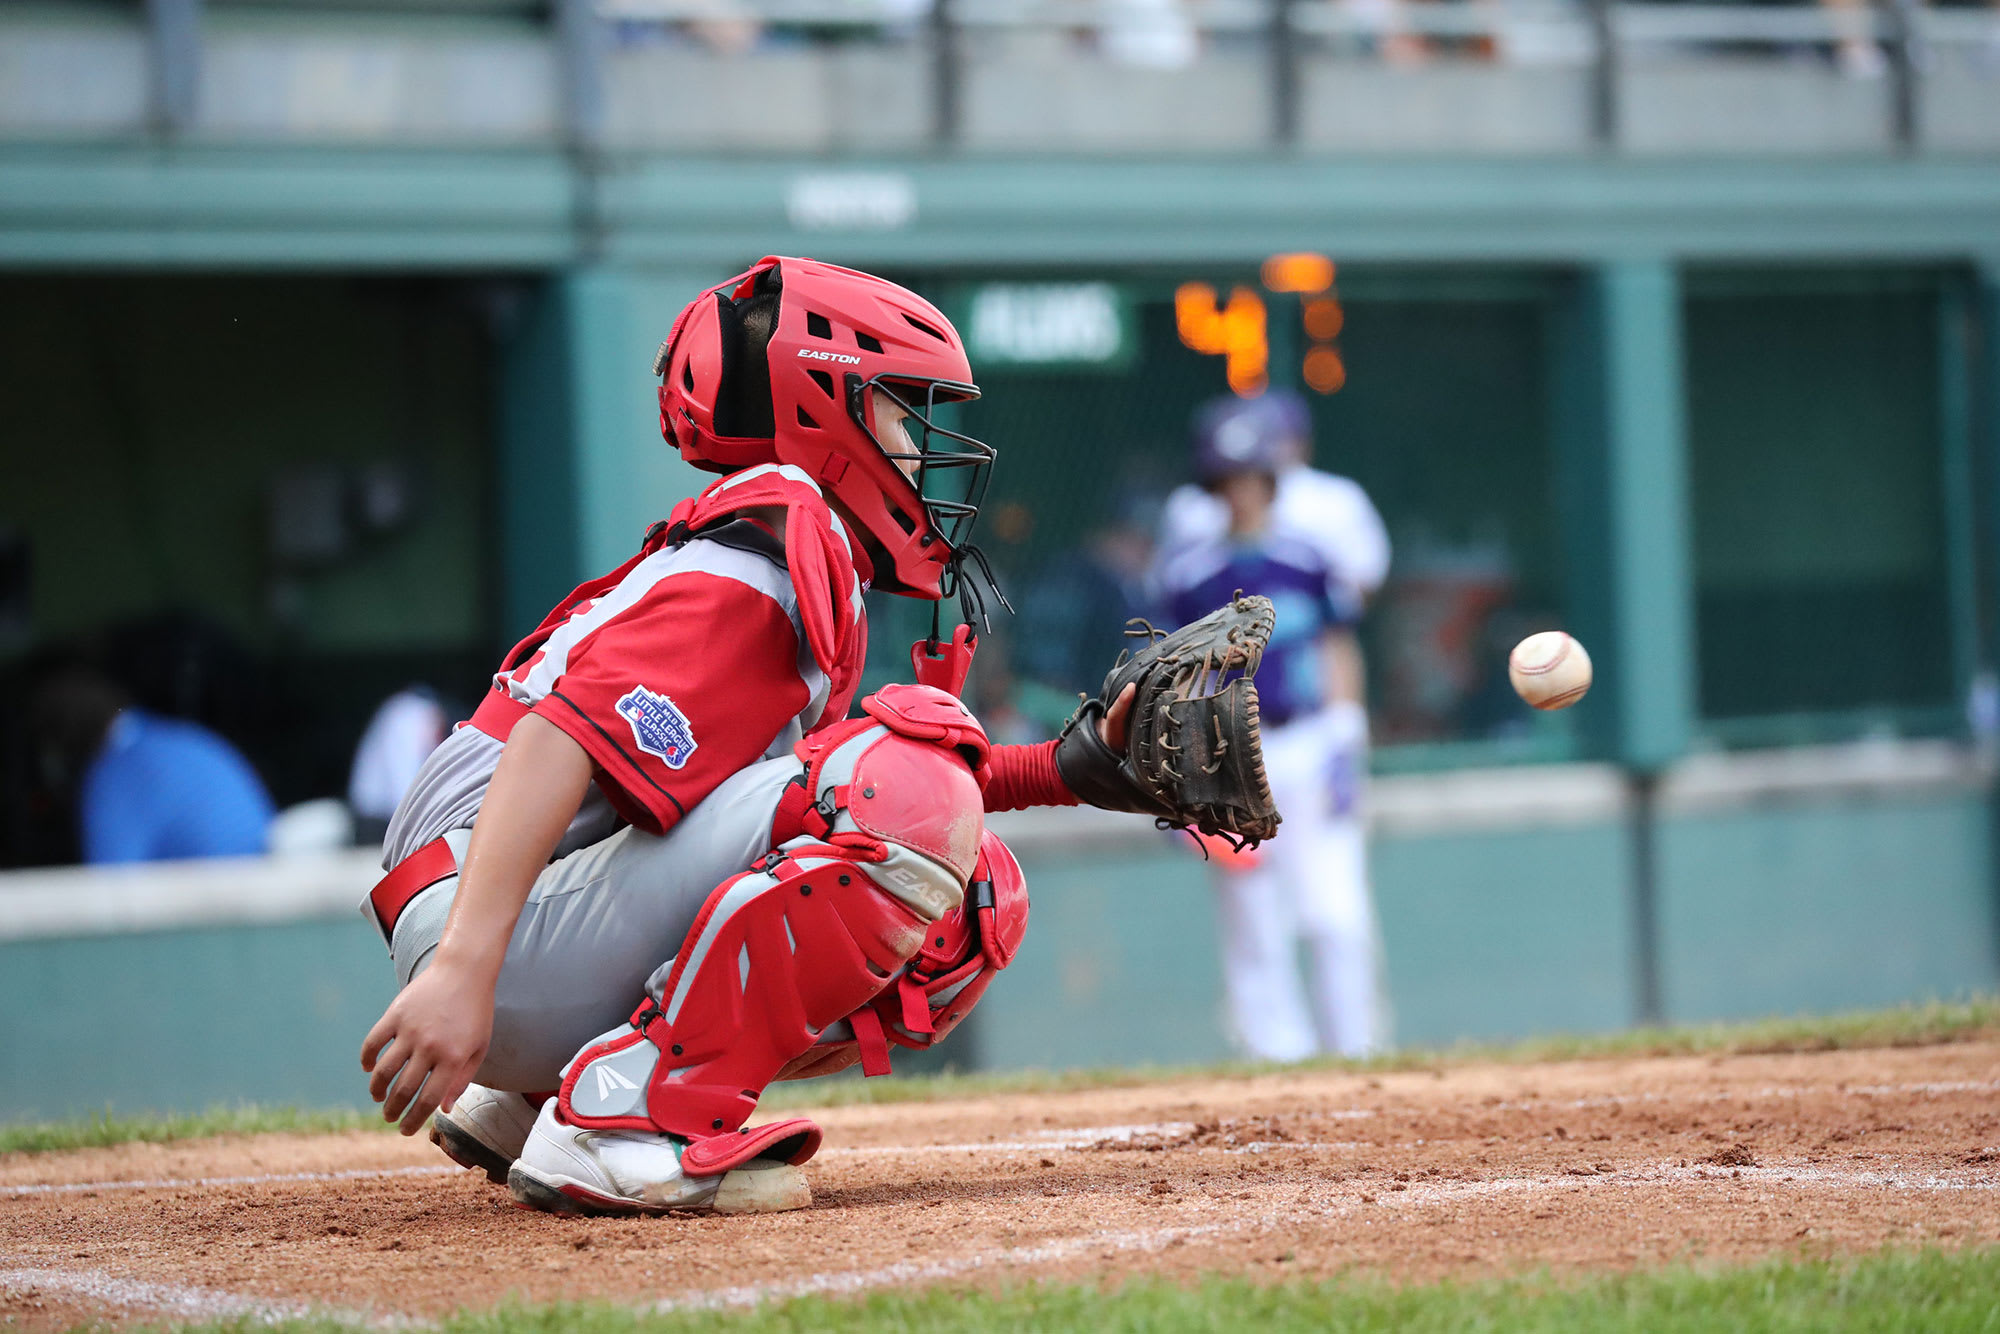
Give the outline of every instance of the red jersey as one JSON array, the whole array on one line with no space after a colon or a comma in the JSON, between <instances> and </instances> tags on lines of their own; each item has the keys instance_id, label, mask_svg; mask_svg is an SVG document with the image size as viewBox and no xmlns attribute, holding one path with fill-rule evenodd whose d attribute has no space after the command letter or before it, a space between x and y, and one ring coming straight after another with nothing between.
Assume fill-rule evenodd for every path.
<instances>
[{"instance_id":1,"label":"red jersey","mask_svg":"<svg viewBox=\"0 0 2000 1334\"><path fill-rule=\"evenodd\" d=\"M680 506L633 560L610 575L580 587L507 657L494 687L554 724L583 746L598 766L597 783L621 817L650 832L664 833L727 777L761 758L787 753L799 738L847 715L867 647L861 599L869 567L809 477L797 468L768 465L731 475ZM740 511L772 507L786 511L782 542L771 525Z\"/></svg>"}]
</instances>

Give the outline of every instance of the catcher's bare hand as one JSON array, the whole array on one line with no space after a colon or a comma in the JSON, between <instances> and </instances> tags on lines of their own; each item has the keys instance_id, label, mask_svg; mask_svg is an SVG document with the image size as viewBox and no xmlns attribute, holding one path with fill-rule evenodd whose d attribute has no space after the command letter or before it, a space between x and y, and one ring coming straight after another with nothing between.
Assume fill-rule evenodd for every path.
<instances>
[{"instance_id":1,"label":"catcher's bare hand","mask_svg":"<svg viewBox=\"0 0 2000 1334\"><path fill-rule=\"evenodd\" d=\"M413 1136L436 1109L450 1110L478 1070L490 1045L494 1006L492 985L481 978L459 975L446 960L439 959L405 988L369 1032L361 1052L362 1068L371 1072L370 1097L383 1104L384 1121L400 1121L400 1133Z\"/></svg>"},{"instance_id":2,"label":"catcher's bare hand","mask_svg":"<svg viewBox=\"0 0 2000 1334\"><path fill-rule=\"evenodd\" d=\"M1119 694L1104 716L1098 723L1099 736L1112 751L1121 755L1125 753L1129 727L1129 719L1137 691L1137 683L1129 683Z\"/></svg>"}]
</instances>

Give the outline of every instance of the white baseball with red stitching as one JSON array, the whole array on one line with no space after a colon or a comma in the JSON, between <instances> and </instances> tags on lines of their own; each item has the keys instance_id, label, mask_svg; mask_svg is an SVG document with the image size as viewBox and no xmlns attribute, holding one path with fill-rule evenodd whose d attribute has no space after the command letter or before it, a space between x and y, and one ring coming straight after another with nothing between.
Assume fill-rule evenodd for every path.
<instances>
[{"instance_id":1,"label":"white baseball with red stitching","mask_svg":"<svg viewBox=\"0 0 2000 1334\"><path fill-rule=\"evenodd\" d=\"M1555 710L1569 707L1585 695L1593 682L1593 668L1588 653L1576 639L1562 631L1545 631L1527 637L1514 648L1509 659L1509 678L1515 690L1523 700L1538 710Z\"/></svg>"}]
</instances>

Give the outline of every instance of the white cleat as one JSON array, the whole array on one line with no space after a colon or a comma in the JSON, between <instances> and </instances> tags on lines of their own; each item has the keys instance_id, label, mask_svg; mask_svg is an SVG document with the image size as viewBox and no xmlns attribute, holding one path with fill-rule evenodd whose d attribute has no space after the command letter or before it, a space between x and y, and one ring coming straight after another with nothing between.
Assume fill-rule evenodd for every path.
<instances>
[{"instance_id":1,"label":"white cleat","mask_svg":"<svg viewBox=\"0 0 2000 1334\"><path fill-rule=\"evenodd\" d=\"M453 1161L470 1170L483 1171L496 1184L507 1185L509 1171L520 1154L536 1121L537 1109L524 1095L472 1084L459 1096L450 1112L438 1111L433 1117L429 1138Z\"/></svg>"},{"instance_id":2,"label":"white cleat","mask_svg":"<svg viewBox=\"0 0 2000 1334\"><path fill-rule=\"evenodd\" d=\"M548 1099L508 1177L509 1192L520 1205L545 1212L595 1215L693 1211L723 1214L775 1212L800 1209L811 1205L810 1187L799 1167L780 1162L755 1160L718 1176L687 1177L681 1170L681 1143L667 1135L587 1129L563 1124L556 1119L557 1098Z\"/></svg>"}]
</instances>

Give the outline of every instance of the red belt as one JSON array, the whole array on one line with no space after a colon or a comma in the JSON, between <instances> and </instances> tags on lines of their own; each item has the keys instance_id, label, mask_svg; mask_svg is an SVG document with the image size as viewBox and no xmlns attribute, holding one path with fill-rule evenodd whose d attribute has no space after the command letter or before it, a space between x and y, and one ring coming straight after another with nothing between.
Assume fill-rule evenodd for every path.
<instances>
[{"instance_id":1,"label":"red belt","mask_svg":"<svg viewBox=\"0 0 2000 1334\"><path fill-rule=\"evenodd\" d=\"M410 901L425 889L457 873L457 859L443 838L431 841L398 863L372 890L369 897L385 940L392 939L395 923ZM519 718L529 711L529 706L496 689L482 700L468 724L504 743Z\"/></svg>"},{"instance_id":2,"label":"red belt","mask_svg":"<svg viewBox=\"0 0 2000 1334\"><path fill-rule=\"evenodd\" d=\"M385 941L392 939L395 922L412 899L425 889L457 873L458 867L454 853L442 837L425 845L398 863L372 890L369 897Z\"/></svg>"},{"instance_id":3,"label":"red belt","mask_svg":"<svg viewBox=\"0 0 2000 1334\"><path fill-rule=\"evenodd\" d=\"M489 692L476 709L468 724L504 743L521 716L530 711L530 706L497 689Z\"/></svg>"}]
</instances>

